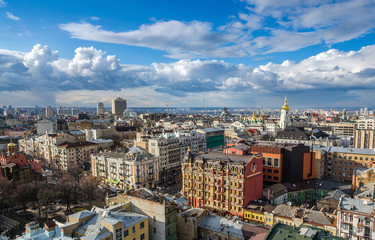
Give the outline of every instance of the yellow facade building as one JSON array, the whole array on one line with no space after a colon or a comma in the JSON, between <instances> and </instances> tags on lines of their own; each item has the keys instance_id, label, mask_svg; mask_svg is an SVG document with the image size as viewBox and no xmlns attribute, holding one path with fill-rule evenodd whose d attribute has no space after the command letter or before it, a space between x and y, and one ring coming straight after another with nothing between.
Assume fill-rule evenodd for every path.
<instances>
[{"instance_id":1,"label":"yellow facade building","mask_svg":"<svg viewBox=\"0 0 375 240\"><path fill-rule=\"evenodd\" d=\"M130 206L130 202L118 205L117 205L107 209L95 208L91 211L86 210L70 215L68 218L68 222L61 226L60 227L64 236L68 236L80 239L82 238L86 239L87 238L101 240L145 240L149 240L149 222L148 217L140 214L129 212Z\"/></svg>"},{"instance_id":2,"label":"yellow facade building","mask_svg":"<svg viewBox=\"0 0 375 240\"><path fill-rule=\"evenodd\" d=\"M266 221L266 219L271 212L275 209L275 206L263 202L251 201L246 207L243 211L244 213L244 220L246 220L250 222L256 222L261 224L267 226Z\"/></svg>"}]
</instances>

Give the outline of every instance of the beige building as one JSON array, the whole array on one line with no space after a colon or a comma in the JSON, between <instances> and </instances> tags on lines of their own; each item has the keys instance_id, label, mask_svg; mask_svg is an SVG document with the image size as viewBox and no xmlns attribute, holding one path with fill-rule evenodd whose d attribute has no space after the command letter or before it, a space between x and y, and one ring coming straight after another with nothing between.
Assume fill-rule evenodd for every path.
<instances>
[{"instance_id":1,"label":"beige building","mask_svg":"<svg viewBox=\"0 0 375 240\"><path fill-rule=\"evenodd\" d=\"M350 148L332 147L323 148L327 154L326 156L327 158L325 162L325 177L330 178L336 181L347 182L351 182L352 180L354 169L357 167L361 167L370 168L375 167L375 151L371 149Z\"/></svg>"},{"instance_id":2,"label":"beige building","mask_svg":"<svg viewBox=\"0 0 375 240\"><path fill-rule=\"evenodd\" d=\"M355 148L366 148L371 149L375 148L375 130L371 129L372 130L360 129L356 129L354 133L354 140L353 144Z\"/></svg>"},{"instance_id":3,"label":"beige building","mask_svg":"<svg viewBox=\"0 0 375 240\"><path fill-rule=\"evenodd\" d=\"M85 134L81 131L71 131L69 132L64 132L53 134L45 134L40 136L19 140L19 146L20 150L37 158L44 160L51 167L55 167L62 170L67 170L73 167L83 167L88 166L90 162L90 154L97 152L98 145L92 142L85 141Z\"/></svg>"},{"instance_id":4,"label":"beige building","mask_svg":"<svg viewBox=\"0 0 375 240\"><path fill-rule=\"evenodd\" d=\"M119 187L124 190L129 189L138 189L144 187L151 189L156 188L159 178L159 158L147 152L143 149L138 147L131 147L128 153L118 152L105 152L94 155L91 155L91 166L92 176L100 178Z\"/></svg>"},{"instance_id":5,"label":"beige building","mask_svg":"<svg viewBox=\"0 0 375 240\"><path fill-rule=\"evenodd\" d=\"M160 163L159 176L159 183L174 182L179 182L181 174L181 149L179 141L179 138L172 136L164 136L148 140L148 152L149 152L159 158Z\"/></svg>"},{"instance_id":6,"label":"beige building","mask_svg":"<svg viewBox=\"0 0 375 240\"><path fill-rule=\"evenodd\" d=\"M338 123L321 123L318 125L323 126L328 126L332 128L332 134L337 136L352 137L354 136L354 130L356 129L357 123L353 122L342 122Z\"/></svg>"},{"instance_id":7,"label":"beige building","mask_svg":"<svg viewBox=\"0 0 375 240\"><path fill-rule=\"evenodd\" d=\"M205 210L198 208L192 208L188 210L181 213L177 215L177 238L181 240L188 240L197 239L198 235L198 224L201 222L205 215Z\"/></svg>"}]
</instances>

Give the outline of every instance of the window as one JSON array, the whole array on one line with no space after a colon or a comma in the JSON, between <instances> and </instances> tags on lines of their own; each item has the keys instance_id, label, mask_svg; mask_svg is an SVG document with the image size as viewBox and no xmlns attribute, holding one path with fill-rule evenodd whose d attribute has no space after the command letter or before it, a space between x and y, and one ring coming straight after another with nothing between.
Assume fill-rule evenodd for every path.
<instances>
[{"instance_id":1,"label":"window","mask_svg":"<svg viewBox=\"0 0 375 240\"><path fill-rule=\"evenodd\" d=\"M129 234L129 230L127 228L124 232L124 237L127 237Z\"/></svg>"},{"instance_id":2,"label":"window","mask_svg":"<svg viewBox=\"0 0 375 240\"><path fill-rule=\"evenodd\" d=\"M135 233L135 226L132 227L132 232Z\"/></svg>"},{"instance_id":3,"label":"window","mask_svg":"<svg viewBox=\"0 0 375 240\"><path fill-rule=\"evenodd\" d=\"M141 222L140 225L140 229L143 229L144 227L144 222Z\"/></svg>"},{"instance_id":4,"label":"window","mask_svg":"<svg viewBox=\"0 0 375 240\"><path fill-rule=\"evenodd\" d=\"M119 228L115 230L116 234L116 240L122 240L122 228Z\"/></svg>"},{"instance_id":5,"label":"window","mask_svg":"<svg viewBox=\"0 0 375 240\"><path fill-rule=\"evenodd\" d=\"M279 167L279 158L274 158L274 167Z\"/></svg>"},{"instance_id":6,"label":"window","mask_svg":"<svg viewBox=\"0 0 375 240\"><path fill-rule=\"evenodd\" d=\"M267 158L267 164L268 166L272 166L272 158Z\"/></svg>"},{"instance_id":7,"label":"window","mask_svg":"<svg viewBox=\"0 0 375 240\"><path fill-rule=\"evenodd\" d=\"M274 170L274 173L277 174L279 173L279 170Z\"/></svg>"},{"instance_id":8,"label":"window","mask_svg":"<svg viewBox=\"0 0 375 240\"><path fill-rule=\"evenodd\" d=\"M145 239L145 234L143 232L140 236L140 239L143 240Z\"/></svg>"}]
</instances>

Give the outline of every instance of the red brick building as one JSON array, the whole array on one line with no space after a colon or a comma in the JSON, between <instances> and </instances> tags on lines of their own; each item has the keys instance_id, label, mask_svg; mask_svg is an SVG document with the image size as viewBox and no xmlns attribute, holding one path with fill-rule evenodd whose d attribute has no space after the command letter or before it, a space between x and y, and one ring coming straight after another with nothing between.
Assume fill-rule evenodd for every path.
<instances>
[{"instance_id":1,"label":"red brick building","mask_svg":"<svg viewBox=\"0 0 375 240\"><path fill-rule=\"evenodd\" d=\"M17 147L14 143L9 143L7 146L7 152L0 155L0 166L3 166L7 164L12 163L17 165L20 167L24 167L28 166L29 167L34 171L40 174L42 174L42 170L41 161L32 159L25 154L20 152L17 152Z\"/></svg>"},{"instance_id":2,"label":"red brick building","mask_svg":"<svg viewBox=\"0 0 375 240\"><path fill-rule=\"evenodd\" d=\"M221 212L228 212L234 215L243 217L243 209L250 201L258 199L262 197L263 182L262 157L260 154L243 156L237 155L228 155L221 153L203 153L194 155L188 152L182 164L182 194L187 198L189 206L210 209L215 209Z\"/></svg>"}]
</instances>

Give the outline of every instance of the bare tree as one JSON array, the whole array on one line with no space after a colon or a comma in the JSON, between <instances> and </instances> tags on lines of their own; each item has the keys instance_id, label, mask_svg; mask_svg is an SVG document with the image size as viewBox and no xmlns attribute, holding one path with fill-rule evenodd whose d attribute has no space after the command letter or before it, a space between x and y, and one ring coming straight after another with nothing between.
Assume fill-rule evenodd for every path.
<instances>
[{"instance_id":1,"label":"bare tree","mask_svg":"<svg viewBox=\"0 0 375 240\"><path fill-rule=\"evenodd\" d=\"M39 216L41 216L41 208L44 207L44 209L46 216L47 221L48 219L48 212L51 208L53 204L56 199L56 188L54 185L46 183L42 183L38 185L38 189L37 194L38 204Z\"/></svg>"},{"instance_id":2,"label":"bare tree","mask_svg":"<svg viewBox=\"0 0 375 240\"><path fill-rule=\"evenodd\" d=\"M71 211L71 204L76 195L77 189L77 183L74 177L70 175L66 174L56 183L56 191L58 196L66 205L66 209L67 211Z\"/></svg>"},{"instance_id":3,"label":"bare tree","mask_svg":"<svg viewBox=\"0 0 375 240\"><path fill-rule=\"evenodd\" d=\"M14 184L12 183L7 179L3 177L0 177L0 212L6 211L4 212L6 212L11 205L10 204L12 201L11 197L9 197L13 195L14 188Z\"/></svg>"}]
</instances>

